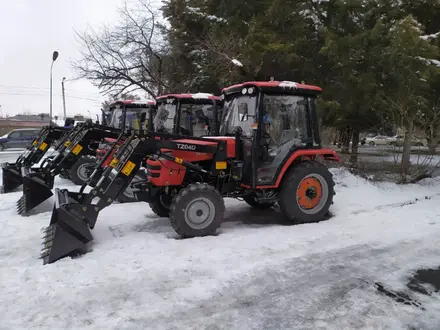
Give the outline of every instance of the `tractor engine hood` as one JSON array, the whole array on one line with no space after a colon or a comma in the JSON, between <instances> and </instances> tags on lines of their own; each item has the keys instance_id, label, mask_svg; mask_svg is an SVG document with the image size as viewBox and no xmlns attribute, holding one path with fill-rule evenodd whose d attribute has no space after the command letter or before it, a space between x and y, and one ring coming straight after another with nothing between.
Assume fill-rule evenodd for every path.
<instances>
[{"instance_id":1,"label":"tractor engine hood","mask_svg":"<svg viewBox=\"0 0 440 330\"><path fill-rule=\"evenodd\" d=\"M193 151L189 149L186 149L188 145L203 146L215 146L218 144L214 141L211 141L211 139L220 140L225 140L227 143L227 154L228 158L235 158L235 137L209 137L209 140L204 141L188 139L183 139L175 140L173 142L182 143L182 149L167 149L165 148L161 149L161 153L166 153L172 155L172 156L181 158L189 162L196 162L213 159L213 154L209 153L204 153Z\"/></svg>"}]
</instances>

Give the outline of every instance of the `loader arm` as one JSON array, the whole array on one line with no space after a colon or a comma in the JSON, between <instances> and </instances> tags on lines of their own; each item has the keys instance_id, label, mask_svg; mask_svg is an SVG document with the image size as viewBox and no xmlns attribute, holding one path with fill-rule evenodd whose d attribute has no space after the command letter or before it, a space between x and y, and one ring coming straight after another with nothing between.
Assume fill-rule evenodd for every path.
<instances>
[{"instance_id":1,"label":"loader arm","mask_svg":"<svg viewBox=\"0 0 440 330\"><path fill-rule=\"evenodd\" d=\"M83 156L91 154L93 151L89 147L92 142L100 141L106 137L118 138L122 130L94 124L89 124L85 123L66 140L61 148L55 158L46 162L45 166L39 169L33 170L29 168L22 168L23 184L23 195L17 202L18 213L25 216L31 210L53 195L52 191L55 176L59 174L63 171L68 171Z\"/></svg>"},{"instance_id":2,"label":"loader arm","mask_svg":"<svg viewBox=\"0 0 440 330\"><path fill-rule=\"evenodd\" d=\"M44 126L41 130L36 138L28 145L26 149L17 159L15 163L6 163L2 164L2 169L3 185L1 189L2 193L7 193L12 191L21 185L23 181L21 169L23 167L29 167L39 163L52 145L64 135L66 135L71 129L51 126Z\"/></svg>"}]
</instances>

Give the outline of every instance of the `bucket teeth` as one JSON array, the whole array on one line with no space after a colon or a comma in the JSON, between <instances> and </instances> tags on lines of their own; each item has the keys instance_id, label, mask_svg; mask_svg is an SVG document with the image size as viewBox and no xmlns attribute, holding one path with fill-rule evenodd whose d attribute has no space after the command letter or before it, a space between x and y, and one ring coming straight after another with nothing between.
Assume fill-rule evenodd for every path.
<instances>
[{"instance_id":1,"label":"bucket teeth","mask_svg":"<svg viewBox=\"0 0 440 330\"><path fill-rule=\"evenodd\" d=\"M47 227L42 229L42 246L40 258L43 260L43 265L54 262L65 257L86 253L86 245L93 240L90 230L87 223L71 214L63 206L59 208L54 208L51 220L51 224Z\"/></svg>"},{"instance_id":2,"label":"bucket teeth","mask_svg":"<svg viewBox=\"0 0 440 330\"><path fill-rule=\"evenodd\" d=\"M26 206L26 200L25 196L22 196L17 202L17 210L18 214L23 215L25 215L27 211Z\"/></svg>"},{"instance_id":3,"label":"bucket teeth","mask_svg":"<svg viewBox=\"0 0 440 330\"><path fill-rule=\"evenodd\" d=\"M23 195L17 202L17 208L18 214L27 215L27 212L33 209L40 204L52 196L53 194L49 186L45 185L42 181L37 178L32 178L24 175L23 180Z\"/></svg>"}]
</instances>

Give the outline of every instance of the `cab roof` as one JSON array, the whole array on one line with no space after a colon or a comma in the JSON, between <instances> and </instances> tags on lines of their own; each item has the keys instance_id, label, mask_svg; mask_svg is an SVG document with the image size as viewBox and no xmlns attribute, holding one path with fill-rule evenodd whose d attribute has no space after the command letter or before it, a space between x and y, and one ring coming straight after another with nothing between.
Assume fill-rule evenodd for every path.
<instances>
[{"instance_id":1,"label":"cab roof","mask_svg":"<svg viewBox=\"0 0 440 330\"><path fill-rule=\"evenodd\" d=\"M145 99L141 100L118 100L111 103L110 106L111 107L118 105L132 105L141 106L154 105L156 104L155 100L152 100Z\"/></svg>"},{"instance_id":2,"label":"cab roof","mask_svg":"<svg viewBox=\"0 0 440 330\"><path fill-rule=\"evenodd\" d=\"M239 93L243 88L256 87L266 92L271 92L291 94L319 94L323 91L320 87L312 85L303 84L291 81L249 81L251 82L246 82L227 87L222 89L222 93L228 94Z\"/></svg>"},{"instance_id":3,"label":"cab roof","mask_svg":"<svg viewBox=\"0 0 440 330\"><path fill-rule=\"evenodd\" d=\"M191 100L212 100L220 102L221 101L220 97L207 93L193 93L195 94L190 93L187 93L183 94L168 94L159 96L155 99L158 101L162 101L167 99L170 98L184 99Z\"/></svg>"}]
</instances>

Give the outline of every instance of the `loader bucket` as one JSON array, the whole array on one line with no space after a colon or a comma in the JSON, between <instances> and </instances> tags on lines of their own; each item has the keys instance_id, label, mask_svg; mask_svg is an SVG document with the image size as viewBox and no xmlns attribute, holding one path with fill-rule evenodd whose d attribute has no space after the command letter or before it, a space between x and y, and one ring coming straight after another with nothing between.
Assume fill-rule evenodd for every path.
<instances>
[{"instance_id":1,"label":"loader bucket","mask_svg":"<svg viewBox=\"0 0 440 330\"><path fill-rule=\"evenodd\" d=\"M17 188L22 184L22 180L21 169L19 165L15 163L10 164L8 163L4 163L1 165L2 169L2 180L3 184L1 187L1 193L7 193L11 192Z\"/></svg>"},{"instance_id":2,"label":"loader bucket","mask_svg":"<svg viewBox=\"0 0 440 330\"><path fill-rule=\"evenodd\" d=\"M28 175L23 175L23 195L17 202L17 210L20 215L27 215L27 212L31 210L43 202L48 199L53 195L52 190L54 182L54 177L49 174L45 174L43 171L39 173L32 173Z\"/></svg>"},{"instance_id":3,"label":"loader bucket","mask_svg":"<svg viewBox=\"0 0 440 330\"><path fill-rule=\"evenodd\" d=\"M55 203L49 226L43 230L43 246L40 259L43 259L43 265L54 262L62 258L69 256L74 256L87 253L87 244L94 239L90 231L88 222L84 219L88 217L96 219L98 213L93 206L85 206L81 204L71 196L80 195L79 193L72 193L66 190L61 190L57 188L55 191Z\"/></svg>"}]
</instances>

